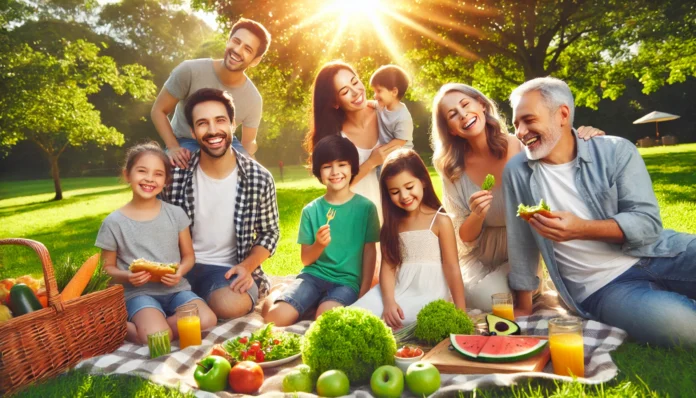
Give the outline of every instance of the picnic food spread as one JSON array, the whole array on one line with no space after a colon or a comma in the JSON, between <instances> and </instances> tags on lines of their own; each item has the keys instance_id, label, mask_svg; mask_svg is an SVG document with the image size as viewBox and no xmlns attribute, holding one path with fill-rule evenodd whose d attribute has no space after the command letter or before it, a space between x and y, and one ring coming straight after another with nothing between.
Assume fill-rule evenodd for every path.
<instances>
[{"instance_id":1,"label":"picnic food spread","mask_svg":"<svg viewBox=\"0 0 696 398\"><path fill-rule=\"evenodd\" d=\"M462 334L471 334L474 330L473 322L465 312L459 309L452 303L440 299L430 303L421 309L417 316L415 335L418 339L435 345L453 333Z\"/></svg>"},{"instance_id":2,"label":"picnic food spread","mask_svg":"<svg viewBox=\"0 0 696 398\"><path fill-rule=\"evenodd\" d=\"M396 350L396 343L392 332L381 319L365 309L346 307L339 307L323 313L309 328L305 334L302 346L302 361L312 369L313 377L328 370L342 370L353 383L364 383L369 381L373 371L380 366L393 363Z\"/></svg>"},{"instance_id":3,"label":"picnic food spread","mask_svg":"<svg viewBox=\"0 0 696 398\"><path fill-rule=\"evenodd\" d=\"M521 330L518 324L513 321L491 314L486 316L486 323L487 323L489 332L494 333L498 335L521 335Z\"/></svg>"},{"instance_id":4,"label":"picnic food spread","mask_svg":"<svg viewBox=\"0 0 696 398\"><path fill-rule=\"evenodd\" d=\"M250 361L259 363L284 359L300 353L300 348L301 336L296 333L272 331L273 323L269 323L264 327L252 333L251 336L240 336L228 340L223 343L221 347L227 354L236 361Z\"/></svg>"},{"instance_id":5,"label":"picnic food spread","mask_svg":"<svg viewBox=\"0 0 696 398\"><path fill-rule=\"evenodd\" d=\"M465 357L470 360L485 362L513 362L525 359L541 353L549 341L533 337L488 336L478 336L451 334L450 341L455 350Z\"/></svg>"},{"instance_id":6,"label":"picnic food spread","mask_svg":"<svg viewBox=\"0 0 696 398\"><path fill-rule=\"evenodd\" d=\"M517 216L525 220L525 221L529 221L532 216L536 213L539 213L545 216L549 215L551 210L547 203L542 198L539 204L535 206L527 206L523 204L519 204L517 212Z\"/></svg>"},{"instance_id":7,"label":"picnic food spread","mask_svg":"<svg viewBox=\"0 0 696 398\"><path fill-rule=\"evenodd\" d=\"M150 273L151 277L150 282L160 282L162 277L168 274L175 274L178 268L178 263L161 263L149 261L141 258L135 260L130 264L129 269L131 272L135 272L146 271Z\"/></svg>"},{"instance_id":8,"label":"picnic food spread","mask_svg":"<svg viewBox=\"0 0 696 398\"><path fill-rule=\"evenodd\" d=\"M198 362L194 375L194 379L200 389L210 392L216 392L224 390L228 384L228 379L231 368L230 363L224 358L219 356L211 355Z\"/></svg>"}]
</instances>

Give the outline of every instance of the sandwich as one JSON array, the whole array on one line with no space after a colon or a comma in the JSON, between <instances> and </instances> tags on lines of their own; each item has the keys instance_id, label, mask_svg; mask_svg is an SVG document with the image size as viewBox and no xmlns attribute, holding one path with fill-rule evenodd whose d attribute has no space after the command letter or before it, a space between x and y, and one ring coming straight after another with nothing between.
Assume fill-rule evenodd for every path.
<instances>
[{"instance_id":1,"label":"sandwich","mask_svg":"<svg viewBox=\"0 0 696 398\"><path fill-rule=\"evenodd\" d=\"M518 217L520 217L526 221L529 221L532 216L537 213L541 214L548 217L550 214L551 210L547 203L542 199L541 199L539 204L535 206L527 206L523 204L519 204L517 214Z\"/></svg>"},{"instance_id":2,"label":"sandwich","mask_svg":"<svg viewBox=\"0 0 696 398\"><path fill-rule=\"evenodd\" d=\"M178 263L159 263L146 260L141 258L135 260L130 264L129 269L131 272L135 272L146 271L150 273L151 277L150 282L160 282L162 277L168 274L175 274L178 268Z\"/></svg>"}]
</instances>

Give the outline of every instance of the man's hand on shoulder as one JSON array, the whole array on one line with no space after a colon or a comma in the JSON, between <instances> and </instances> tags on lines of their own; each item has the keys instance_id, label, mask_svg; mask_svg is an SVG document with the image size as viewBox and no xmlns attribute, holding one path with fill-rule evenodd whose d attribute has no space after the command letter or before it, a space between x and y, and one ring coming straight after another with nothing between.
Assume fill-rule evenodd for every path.
<instances>
[{"instance_id":1,"label":"man's hand on shoulder","mask_svg":"<svg viewBox=\"0 0 696 398\"><path fill-rule=\"evenodd\" d=\"M529 220L529 224L541 235L545 238L558 242L563 242L578 239L583 239L583 232L588 221L576 216L573 213L565 211L547 212L547 216L537 213Z\"/></svg>"},{"instance_id":2,"label":"man's hand on shoulder","mask_svg":"<svg viewBox=\"0 0 696 398\"><path fill-rule=\"evenodd\" d=\"M170 159L172 167L178 167L184 169L186 169L191 156L191 152L187 149L182 147L176 147L168 149L167 153Z\"/></svg>"}]
</instances>

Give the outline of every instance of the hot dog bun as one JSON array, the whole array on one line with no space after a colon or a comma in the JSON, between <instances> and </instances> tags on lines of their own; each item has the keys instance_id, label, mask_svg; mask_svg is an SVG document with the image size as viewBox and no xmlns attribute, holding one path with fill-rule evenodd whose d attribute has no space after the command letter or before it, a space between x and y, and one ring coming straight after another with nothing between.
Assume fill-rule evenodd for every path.
<instances>
[{"instance_id":1,"label":"hot dog bun","mask_svg":"<svg viewBox=\"0 0 696 398\"><path fill-rule=\"evenodd\" d=\"M160 282L162 277L168 274L175 274L178 268L178 263L159 263L146 260L141 258L135 260L130 264L129 269L131 272L135 272L146 271L150 273L151 277L150 282Z\"/></svg>"}]
</instances>

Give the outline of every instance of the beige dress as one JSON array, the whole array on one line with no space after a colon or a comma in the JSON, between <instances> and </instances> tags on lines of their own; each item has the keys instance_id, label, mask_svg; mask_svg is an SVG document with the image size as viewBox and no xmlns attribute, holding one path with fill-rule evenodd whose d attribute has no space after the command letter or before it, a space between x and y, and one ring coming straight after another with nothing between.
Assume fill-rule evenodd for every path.
<instances>
[{"instance_id":1,"label":"beige dress","mask_svg":"<svg viewBox=\"0 0 696 398\"><path fill-rule=\"evenodd\" d=\"M453 221L457 243L459 261L465 289L467 307L491 311L491 294L510 292L507 280L509 270L504 198L499 185L493 191L493 199L483 224L482 230L477 239L471 242L462 242L458 232L460 227L471 213L468 203L470 195L481 190L465 173L453 183L443 178L443 204Z\"/></svg>"}]
</instances>

